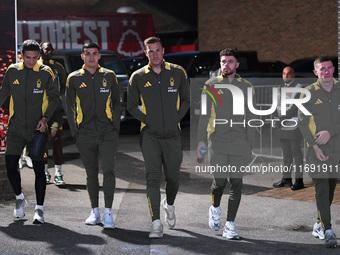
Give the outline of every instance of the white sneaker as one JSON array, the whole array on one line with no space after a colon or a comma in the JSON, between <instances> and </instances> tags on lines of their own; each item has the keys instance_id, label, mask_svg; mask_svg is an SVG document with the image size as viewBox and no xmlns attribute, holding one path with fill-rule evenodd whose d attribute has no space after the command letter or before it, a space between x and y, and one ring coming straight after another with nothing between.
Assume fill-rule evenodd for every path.
<instances>
[{"instance_id":1,"label":"white sneaker","mask_svg":"<svg viewBox=\"0 0 340 255\"><path fill-rule=\"evenodd\" d=\"M163 208L165 211L165 221L170 229L174 228L176 223L175 210L175 206L168 206L167 201L168 200L164 199L161 204Z\"/></svg>"},{"instance_id":2,"label":"white sneaker","mask_svg":"<svg viewBox=\"0 0 340 255\"><path fill-rule=\"evenodd\" d=\"M50 174L45 172L46 182L48 184L49 184L51 179L51 175Z\"/></svg>"},{"instance_id":3,"label":"white sneaker","mask_svg":"<svg viewBox=\"0 0 340 255\"><path fill-rule=\"evenodd\" d=\"M213 230L218 231L220 228L220 221L221 211L220 207L216 207L212 206L209 209L209 227Z\"/></svg>"},{"instance_id":4,"label":"white sneaker","mask_svg":"<svg viewBox=\"0 0 340 255\"><path fill-rule=\"evenodd\" d=\"M149 238L151 239L152 238L159 238L163 237L163 226L160 220L154 220L152 223L151 227L150 228Z\"/></svg>"},{"instance_id":5,"label":"white sneaker","mask_svg":"<svg viewBox=\"0 0 340 255\"><path fill-rule=\"evenodd\" d=\"M27 205L27 203L26 199L16 199L16 203L13 214L14 218L23 218L25 215L24 209Z\"/></svg>"},{"instance_id":6,"label":"white sneaker","mask_svg":"<svg viewBox=\"0 0 340 255\"><path fill-rule=\"evenodd\" d=\"M63 175L58 175L54 177L54 184L58 186L65 185L65 181L63 179Z\"/></svg>"},{"instance_id":7,"label":"white sneaker","mask_svg":"<svg viewBox=\"0 0 340 255\"><path fill-rule=\"evenodd\" d=\"M325 239L325 236L323 228L321 222L316 222L313 227L312 235L317 238L321 239L321 240Z\"/></svg>"},{"instance_id":8,"label":"white sneaker","mask_svg":"<svg viewBox=\"0 0 340 255\"><path fill-rule=\"evenodd\" d=\"M33 164L31 158L27 156L23 156L24 161L25 160L28 167L33 168Z\"/></svg>"},{"instance_id":9,"label":"white sneaker","mask_svg":"<svg viewBox=\"0 0 340 255\"><path fill-rule=\"evenodd\" d=\"M22 169L23 167L23 162L22 158L19 158L18 165L19 169Z\"/></svg>"},{"instance_id":10,"label":"white sneaker","mask_svg":"<svg viewBox=\"0 0 340 255\"><path fill-rule=\"evenodd\" d=\"M90 215L85 221L85 224L90 225L95 225L100 223L100 213L98 208L92 208Z\"/></svg>"},{"instance_id":11,"label":"white sneaker","mask_svg":"<svg viewBox=\"0 0 340 255\"><path fill-rule=\"evenodd\" d=\"M104 228L107 229L114 229L115 227L112 214L112 210L106 208L104 214L103 213L103 218L102 223Z\"/></svg>"},{"instance_id":12,"label":"white sneaker","mask_svg":"<svg viewBox=\"0 0 340 255\"><path fill-rule=\"evenodd\" d=\"M240 239L239 235L235 226L235 225L234 221L227 221L225 225L225 227L223 231L223 237L227 238L228 239L232 239L236 240Z\"/></svg>"},{"instance_id":13,"label":"white sneaker","mask_svg":"<svg viewBox=\"0 0 340 255\"><path fill-rule=\"evenodd\" d=\"M35 213L33 217L33 224L42 224L46 223L44 221L43 211L40 209L35 209Z\"/></svg>"}]
</instances>

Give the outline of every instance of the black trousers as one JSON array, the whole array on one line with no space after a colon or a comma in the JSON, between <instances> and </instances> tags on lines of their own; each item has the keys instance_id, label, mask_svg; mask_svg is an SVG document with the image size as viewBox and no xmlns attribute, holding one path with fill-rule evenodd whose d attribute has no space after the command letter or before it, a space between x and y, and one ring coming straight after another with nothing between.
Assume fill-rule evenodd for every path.
<instances>
[{"instance_id":1,"label":"black trousers","mask_svg":"<svg viewBox=\"0 0 340 255\"><path fill-rule=\"evenodd\" d=\"M303 154L301 148L301 139L292 140L286 139L280 139L280 142L283 154L283 161L285 168L285 169L290 170L288 171L283 172L283 179L291 179L292 177L292 171L295 170L295 178L298 179L302 179L303 177ZM294 166L295 163L295 168Z\"/></svg>"},{"instance_id":2,"label":"black trousers","mask_svg":"<svg viewBox=\"0 0 340 255\"><path fill-rule=\"evenodd\" d=\"M21 178L20 173L18 169L18 163L20 156L21 155L6 155L6 165L8 178L14 191L15 195L19 195L22 193L21 182ZM46 191L46 179L44 169L44 162L42 161L38 161L32 160L34 172L35 172L35 185L36 197L37 205L43 205Z\"/></svg>"}]
</instances>

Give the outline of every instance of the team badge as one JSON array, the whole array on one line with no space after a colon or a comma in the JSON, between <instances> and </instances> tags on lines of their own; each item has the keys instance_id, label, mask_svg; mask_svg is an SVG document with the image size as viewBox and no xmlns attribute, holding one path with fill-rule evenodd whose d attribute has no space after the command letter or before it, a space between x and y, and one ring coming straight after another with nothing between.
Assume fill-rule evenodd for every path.
<instances>
[{"instance_id":1,"label":"team badge","mask_svg":"<svg viewBox=\"0 0 340 255\"><path fill-rule=\"evenodd\" d=\"M39 78L37 81L37 88L41 88L41 80Z\"/></svg>"},{"instance_id":2,"label":"team badge","mask_svg":"<svg viewBox=\"0 0 340 255\"><path fill-rule=\"evenodd\" d=\"M104 78L102 82L103 86L103 87L107 87L107 80Z\"/></svg>"},{"instance_id":3,"label":"team badge","mask_svg":"<svg viewBox=\"0 0 340 255\"><path fill-rule=\"evenodd\" d=\"M174 78L172 76L170 79L170 86L174 86Z\"/></svg>"}]
</instances>

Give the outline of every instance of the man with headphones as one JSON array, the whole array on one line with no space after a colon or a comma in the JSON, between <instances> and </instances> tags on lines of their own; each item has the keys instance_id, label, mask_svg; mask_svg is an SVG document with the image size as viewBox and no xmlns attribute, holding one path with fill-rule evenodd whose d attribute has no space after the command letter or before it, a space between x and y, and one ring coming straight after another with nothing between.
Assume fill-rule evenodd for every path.
<instances>
[{"instance_id":1,"label":"man with headphones","mask_svg":"<svg viewBox=\"0 0 340 255\"><path fill-rule=\"evenodd\" d=\"M54 181L55 185L65 185L65 184L61 170L62 166L62 148L61 137L63 121L63 109L61 99L57 109L53 115L48 122L48 126L51 133L53 144L53 156L55 163L55 172ZM43 64L49 66L53 71L57 81L60 98L65 93L66 77L66 73L64 67L58 62L52 60L53 51L54 49L50 41L45 41L40 44L41 52L41 57L39 61ZM49 183L51 178L48 168L47 150L46 149L45 168L46 182Z\"/></svg>"}]
</instances>

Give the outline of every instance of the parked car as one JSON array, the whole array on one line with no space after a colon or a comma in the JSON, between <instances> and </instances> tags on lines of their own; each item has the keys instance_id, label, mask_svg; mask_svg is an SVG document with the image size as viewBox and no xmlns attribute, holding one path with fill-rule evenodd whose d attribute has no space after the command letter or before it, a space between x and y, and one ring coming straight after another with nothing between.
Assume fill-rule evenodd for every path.
<instances>
[{"instance_id":1,"label":"parked car","mask_svg":"<svg viewBox=\"0 0 340 255\"><path fill-rule=\"evenodd\" d=\"M282 73L283 69L287 66L287 64L281 61L261 61L260 63L259 61L260 67L261 74L262 73Z\"/></svg>"},{"instance_id":2,"label":"parked car","mask_svg":"<svg viewBox=\"0 0 340 255\"><path fill-rule=\"evenodd\" d=\"M112 51L104 50L100 50L101 58L98 63L103 67L107 68L114 71L117 77L120 89L121 114L121 121L125 120L127 116L127 89L129 76L122 62L117 53ZM81 58L81 50L54 50L52 58L57 61L63 65L65 69L67 74L69 74L74 71L80 69L83 65L84 62ZM63 106L65 110L65 105L63 105ZM66 116L63 117L66 119ZM62 101L65 102L65 100Z\"/></svg>"},{"instance_id":3,"label":"parked car","mask_svg":"<svg viewBox=\"0 0 340 255\"><path fill-rule=\"evenodd\" d=\"M148 64L148 59L145 55L144 57L138 57L122 58L121 60L129 74L130 75L135 71Z\"/></svg>"}]
</instances>

